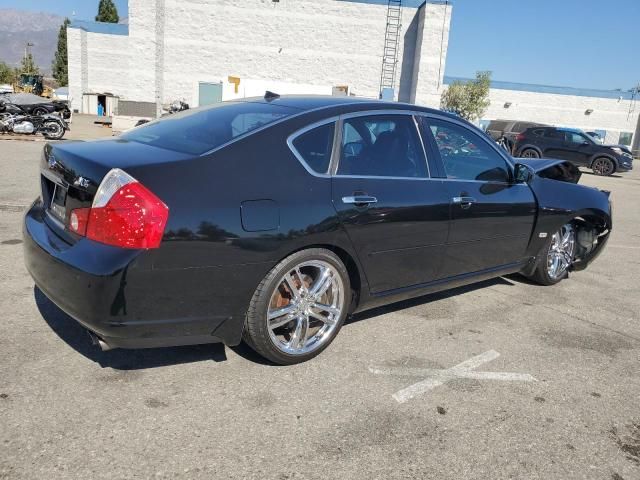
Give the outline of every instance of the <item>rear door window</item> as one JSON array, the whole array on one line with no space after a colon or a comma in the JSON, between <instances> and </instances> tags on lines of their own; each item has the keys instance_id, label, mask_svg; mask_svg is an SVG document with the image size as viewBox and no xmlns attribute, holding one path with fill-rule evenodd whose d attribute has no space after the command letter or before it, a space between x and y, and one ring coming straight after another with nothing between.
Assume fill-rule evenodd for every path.
<instances>
[{"instance_id":1,"label":"rear door window","mask_svg":"<svg viewBox=\"0 0 640 480\"><path fill-rule=\"evenodd\" d=\"M120 138L166 149L197 155L201 155L222 145L242 135L302 111L300 109L279 105L257 102L224 102L213 106L209 106L177 113L134 129L124 134Z\"/></svg>"},{"instance_id":2,"label":"rear door window","mask_svg":"<svg viewBox=\"0 0 640 480\"><path fill-rule=\"evenodd\" d=\"M428 177L426 160L415 122L411 115L399 115L379 115L361 116L344 119L340 161L337 172L338 175L378 177L424 178Z\"/></svg>"},{"instance_id":3,"label":"rear door window","mask_svg":"<svg viewBox=\"0 0 640 480\"><path fill-rule=\"evenodd\" d=\"M330 123L325 125L319 126L303 133L293 139L292 144L294 152L298 158L312 170L316 173L323 174L328 173L333 145L335 127L335 123Z\"/></svg>"}]
</instances>

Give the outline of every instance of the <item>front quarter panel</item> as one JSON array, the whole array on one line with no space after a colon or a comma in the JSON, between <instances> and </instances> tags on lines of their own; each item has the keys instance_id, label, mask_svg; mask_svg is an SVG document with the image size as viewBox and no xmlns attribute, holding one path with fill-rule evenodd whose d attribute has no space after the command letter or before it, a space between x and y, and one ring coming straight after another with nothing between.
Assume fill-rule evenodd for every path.
<instances>
[{"instance_id":1,"label":"front quarter panel","mask_svg":"<svg viewBox=\"0 0 640 480\"><path fill-rule=\"evenodd\" d=\"M576 270L584 269L593 260L597 257L604 247L612 228L612 214L609 193L595 188L546 178L535 175L530 184L539 204L538 217L529 248L529 254L533 257L537 256L545 244L548 238L563 225L574 220L580 228L591 229L597 233L597 242L592 249L582 255L577 255L574 266Z\"/></svg>"}]
</instances>

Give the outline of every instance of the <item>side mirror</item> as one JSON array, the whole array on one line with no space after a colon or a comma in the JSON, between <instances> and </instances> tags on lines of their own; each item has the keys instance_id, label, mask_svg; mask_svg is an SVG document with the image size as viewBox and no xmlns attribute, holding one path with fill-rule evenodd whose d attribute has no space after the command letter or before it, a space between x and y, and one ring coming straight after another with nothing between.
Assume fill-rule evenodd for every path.
<instances>
[{"instance_id":1,"label":"side mirror","mask_svg":"<svg viewBox=\"0 0 640 480\"><path fill-rule=\"evenodd\" d=\"M528 166L524 164L517 163L514 168L514 177L516 183L529 183L533 179L534 173L532 169Z\"/></svg>"},{"instance_id":2,"label":"side mirror","mask_svg":"<svg viewBox=\"0 0 640 480\"><path fill-rule=\"evenodd\" d=\"M587 141L583 141L582 144L583 146L587 146L591 144Z\"/></svg>"}]
</instances>

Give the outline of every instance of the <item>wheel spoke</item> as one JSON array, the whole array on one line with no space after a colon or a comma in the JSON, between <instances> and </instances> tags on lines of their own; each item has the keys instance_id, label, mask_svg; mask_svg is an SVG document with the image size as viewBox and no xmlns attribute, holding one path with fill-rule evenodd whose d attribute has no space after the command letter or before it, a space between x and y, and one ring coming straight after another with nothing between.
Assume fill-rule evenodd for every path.
<instances>
[{"instance_id":1,"label":"wheel spoke","mask_svg":"<svg viewBox=\"0 0 640 480\"><path fill-rule=\"evenodd\" d=\"M321 313L318 311L312 308L309 312L310 316L311 316L318 320L327 325L334 325L337 321L338 317L336 315L332 315L326 316Z\"/></svg>"},{"instance_id":2,"label":"wheel spoke","mask_svg":"<svg viewBox=\"0 0 640 480\"><path fill-rule=\"evenodd\" d=\"M332 273L328 268L324 268L311 288L309 294L314 298L320 298L329 288L333 280Z\"/></svg>"},{"instance_id":3,"label":"wheel spoke","mask_svg":"<svg viewBox=\"0 0 640 480\"><path fill-rule=\"evenodd\" d=\"M305 342L307 334L309 321L308 322L308 317L298 317L295 329L290 340L289 344L292 349L298 350L304 347Z\"/></svg>"},{"instance_id":4,"label":"wheel spoke","mask_svg":"<svg viewBox=\"0 0 640 480\"><path fill-rule=\"evenodd\" d=\"M273 310L270 310L267 315L269 323L268 324L270 329L274 329L279 327L291 321L290 314L296 310L296 306L292 304L287 305L287 306Z\"/></svg>"},{"instance_id":5,"label":"wheel spoke","mask_svg":"<svg viewBox=\"0 0 640 480\"><path fill-rule=\"evenodd\" d=\"M311 305L311 307L337 316L340 314L341 310L338 308L333 306L315 302L315 303Z\"/></svg>"},{"instance_id":6,"label":"wheel spoke","mask_svg":"<svg viewBox=\"0 0 640 480\"><path fill-rule=\"evenodd\" d=\"M287 287L290 291L296 300L300 298L300 292L297 286L296 285L294 280L290 273L287 273L284 278L284 282L285 282Z\"/></svg>"}]
</instances>

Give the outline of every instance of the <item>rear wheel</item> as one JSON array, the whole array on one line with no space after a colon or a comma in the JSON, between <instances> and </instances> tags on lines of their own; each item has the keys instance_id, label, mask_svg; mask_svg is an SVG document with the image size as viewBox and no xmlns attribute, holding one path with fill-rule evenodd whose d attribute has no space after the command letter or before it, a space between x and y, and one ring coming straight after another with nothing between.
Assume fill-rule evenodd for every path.
<instances>
[{"instance_id":1,"label":"rear wheel","mask_svg":"<svg viewBox=\"0 0 640 480\"><path fill-rule=\"evenodd\" d=\"M543 285L552 285L557 283L567 277L569 269L573 262L576 249L576 232L573 223L567 223L551 236L541 251L539 262L535 272L529 277L533 280Z\"/></svg>"},{"instance_id":2,"label":"rear wheel","mask_svg":"<svg viewBox=\"0 0 640 480\"><path fill-rule=\"evenodd\" d=\"M47 121L43 123L43 136L48 139L53 140L59 140L63 138L65 130L58 122L54 121Z\"/></svg>"},{"instance_id":3,"label":"rear wheel","mask_svg":"<svg viewBox=\"0 0 640 480\"><path fill-rule=\"evenodd\" d=\"M540 155L538 151L534 149L530 148L523 150L520 156L523 158L540 158Z\"/></svg>"},{"instance_id":4,"label":"rear wheel","mask_svg":"<svg viewBox=\"0 0 640 480\"><path fill-rule=\"evenodd\" d=\"M339 331L346 316L351 294L348 272L340 259L330 250L315 248L295 253L283 260L271 270L257 288L251 301L246 320L244 335L245 341L258 353L274 363L285 365L303 362L316 356L331 343Z\"/></svg>"},{"instance_id":5,"label":"rear wheel","mask_svg":"<svg viewBox=\"0 0 640 480\"><path fill-rule=\"evenodd\" d=\"M594 160L592 164L592 168L593 172L597 175L604 176L608 176L614 173L615 169L615 166L612 160L606 157L599 157Z\"/></svg>"}]
</instances>

